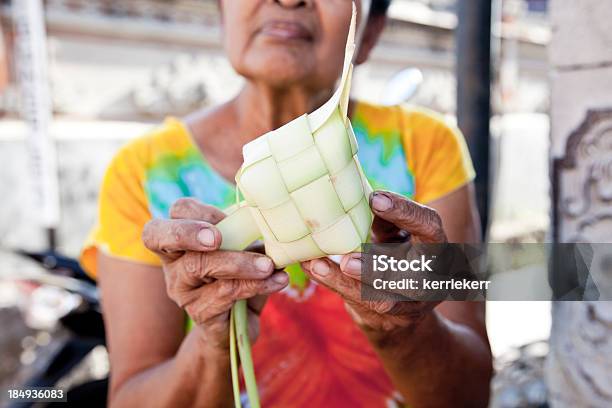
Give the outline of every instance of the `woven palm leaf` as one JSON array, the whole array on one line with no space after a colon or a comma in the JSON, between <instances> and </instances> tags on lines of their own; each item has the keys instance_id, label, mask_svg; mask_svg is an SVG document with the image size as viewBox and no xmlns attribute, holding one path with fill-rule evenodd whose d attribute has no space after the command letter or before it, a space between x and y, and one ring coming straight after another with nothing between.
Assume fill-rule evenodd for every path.
<instances>
[{"instance_id":1,"label":"woven palm leaf","mask_svg":"<svg viewBox=\"0 0 612 408\"><path fill-rule=\"evenodd\" d=\"M368 236L372 220L368 199L371 189L357 158L357 143L347 113L354 51L355 19L353 15L348 36L343 71L339 87L330 100L314 112L299 117L279 128L261 136L243 147L244 162L236 177L237 187L244 198L218 226L223 236L222 249L241 250L257 239L263 238L267 254L279 268L293 263L331 255L345 254L357 250Z\"/></svg>"}]
</instances>

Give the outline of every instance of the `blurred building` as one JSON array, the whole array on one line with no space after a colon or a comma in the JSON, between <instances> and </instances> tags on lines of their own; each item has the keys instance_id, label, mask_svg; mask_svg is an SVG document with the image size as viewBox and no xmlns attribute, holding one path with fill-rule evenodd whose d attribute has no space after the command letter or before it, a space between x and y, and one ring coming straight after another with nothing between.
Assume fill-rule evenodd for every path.
<instances>
[{"instance_id":1,"label":"blurred building","mask_svg":"<svg viewBox=\"0 0 612 408\"><path fill-rule=\"evenodd\" d=\"M56 114L75 118L125 120L157 120L168 114L180 115L205 104L214 104L231 96L240 84L224 57L221 47L218 10L215 0L46 0L46 16L54 108ZM414 66L423 70L425 81L415 101L443 112L454 113L453 30L456 24L453 0L437 0L417 1L395 0L391 7L389 25L369 64L361 69L356 84L356 93L377 101L386 80L394 73L404 68ZM517 18L504 18L504 27L498 27L496 33L511 45L513 55L499 54L517 65L517 81L508 83L505 89L514 86L515 104L528 111L545 111L547 106L545 50L548 29L544 23L523 18L536 2L520 3L518 8L504 7ZM11 91L3 96L0 108L11 115L17 111L15 93ZM2 10L3 28L8 39L12 38L10 3L5 1ZM512 102L504 99L504 106Z\"/></svg>"},{"instance_id":2,"label":"blurred building","mask_svg":"<svg viewBox=\"0 0 612 408\"><path fill-rule=\"evenodd\" d=\"M96 192L104 167L118 146L168 115L180 116L200 107L216 104L231 97L239 89L241 82L225 59L220 40L219 13L216 0L45 0L45 9L50 82L54 119L50 132L57 142L62 210L65 215L60 227L59 244L72 253L76 252L94 218ZM395 73L409 67L417 67L423 74L423 83L410 102L426 106L452 116L455 110L454 29L456 25L455 0L394 0L390 9L388 26L370 61L356 71L354 92L357 97L376 102L381 100L384 86ZM542 6L535 1L504 0L503 18L494 28L497 73L494 106L497 113L545 113L548 109L546 47L550 34ZM14 30L10 0L2 0L0 8L5 57L8 82L0 95L0 145L0 160L8 166L0 177L3 191L10 190L13 198L0 204L0 246L40 245L41 241L20 202L28 199L26 153L22 142L26 131L19 114L19 95L13 56ZM500 115L501 133L507 128L516 133L523 132L516 125L531 128L532 116L508 122ZM0 61L0 87L3 66Z\"/></svg>"}]
</instances>

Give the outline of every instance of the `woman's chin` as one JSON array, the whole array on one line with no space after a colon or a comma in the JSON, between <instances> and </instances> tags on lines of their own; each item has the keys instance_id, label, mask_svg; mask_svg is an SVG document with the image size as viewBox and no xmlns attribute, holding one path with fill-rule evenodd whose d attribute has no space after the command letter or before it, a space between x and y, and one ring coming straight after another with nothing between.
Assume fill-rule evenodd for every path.
<instances>
[{"instance_id":1,"label":"woman's chin","mask_svg":"<svg viewBox=\"0 0 612 408\"><path fill-rule=\"evenodd\" d=\"M253 80L259 83L262 83L274 88L288 88L299 85L303 86L308 84L311 81L308 79L313 77L307 73L296 71L289 71L285 69L280 70L267 70L264 72L251 72L244 75L244 76Z\"/></svg>"},{"instance_id":2,"label":"woman's chin","mask_svg":"<svg viewBox=\"0 0 612 408\"><path fill-rule=\"evenodd\" d=\"M245 69L237 69L238 73L246 77L277 87L284 87L299 84L306 84L310 80L319 76L316 71L316 66L313 62L313 58L299 57L291 55L275 55L249 64L245 64Z\"/></svg>"}]
</instances>

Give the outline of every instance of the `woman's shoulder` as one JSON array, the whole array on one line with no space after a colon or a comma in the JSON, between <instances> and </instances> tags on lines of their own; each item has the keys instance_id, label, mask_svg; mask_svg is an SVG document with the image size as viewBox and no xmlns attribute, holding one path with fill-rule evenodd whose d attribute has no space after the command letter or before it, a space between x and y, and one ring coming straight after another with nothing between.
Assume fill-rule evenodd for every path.
<instances>
[{"instance_id":1,"label":"woman's shoulder","mask_svg":"<svg viewBox=\"0 0 612 408\"><path fill-rule=\"evenodd\" d=\"M132 139L121 147L115 155L113 160L110 166L117 166L128 165L131 167L147 167L161 159L173 156L178 157L184 156L187 151L193 148L193 144L187 128L181 120L173 117L169 117L159 124L153 127L144 133Z\"/></svg>"},{"instance_id":2,"label":"woman's shoulder","mask_svg":"<svg viewBox=\"0 0 612 408\"><path fill-rule=\"evenodd\" d=\"M363 102L358 102L355 107L352 121L354 126L365 132L369 138L382 137L401 143L410 156L428 155L432 149L440 149L463 150L465 143L463 135L451 118L426 107L407 104L388 106L379 105Z\"/></svg>"},{"instance_id":3,"label":"woman's shoulder","mask_svg":"<svg viewBox=\"0 0 612 408\"><path fill-rule=\"evenodd\" d=\"M353 117L355 121L363 124L370 128L390 128L403 131L413 131L437 129L446 129L450 131L456 131L455 127L450 120L440 113L428 108L421 106L409 104L390 105L380 105L362 101L358 101L355 105L355 109Z\"/></svg>"},{"instance_id":4,"label":"woman's shoulder","mask_svg":"<svg viewBox=\"0 0 612 408\"><path fill-rule=\"evenodd\" d=\"M414 179L415 187L415 200L422 202L431 202L473 179L475 175L465 140L461 132L450 120L430 109L412 105L382 106L359 102L354 111L354 126L360 130L356 133L365 133L368 139L380 138L386 144L387 150L402 148L408 170Z\"/></svg>"}]
</instances>

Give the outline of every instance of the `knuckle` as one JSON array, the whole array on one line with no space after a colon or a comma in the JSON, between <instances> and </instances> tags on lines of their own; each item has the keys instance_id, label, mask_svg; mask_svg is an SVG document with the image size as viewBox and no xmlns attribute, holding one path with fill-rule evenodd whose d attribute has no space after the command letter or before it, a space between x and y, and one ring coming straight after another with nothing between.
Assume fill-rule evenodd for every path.
<instances>
[{"instance_id":1,"label":"knuckle","mask_svg":"<svg viewBox=\"0 0 612 408\"><path fill-rule=\"evenodd\" d=\"M179 306L186 311L189 316L198 324L203 324L209 319L208 310L205 308L200 307L194 303L189 304L184 306Z\"/></svg>"},{"instance_id":2,"label":"knuckle","mask_svg":"<svg viewBox=\"0 0 612 408\"><path fill-rule=\"evenodd\" d=\"M208 266L207 254L204 253L187 251L183 255L178 262L180 262L181 271L179 275L188 285L194 285L198 286L202 284L208 284L213 282L216 280L210 275L214 275L214 271L211 271Z\"/></svg>"},{"instance_id":3,"label":"knuckle","mask_svg":"<svg viewBox=\"0 0 612 408\"><path fill-rule=\"evenodd\" d=\"M170 218L181 219L189 219L205 221L215 224L224 218L224 213L212 206L202 203L195 198L187 197L183 197L174 202L169 211Z\"/></svg>"},{"instance_id":4,"label":"knuckle","mask_svg":"<svg viewBox=\"0 0 612 408\"><path fill-rule=\"evenodd\" d=\"M245 276L245 273L251 272L255 270L255 263L256 255L245 252L236 252L232 253L228 263L224 265L224 267L229 275L230 274L232 276Z\"/></svg>"},{"instance_id":5,"label":"knuckle","mask_svg":"<svg viewBox=\"0 0 612 408\"><path fill-rule=\"evenodd\" d=\"M403 203L400 208L401 215L406 218L411 220L416 218L417 214L417 208L416 204L408 200L405 200L401 202Z\"/></svg>"},{"instance_id":6,"label":"knuckle","mask_svg":"<svg viewBox=\"0 0 612 408\"><path fill-rule=\"evenodd\" d=\"M341 293L344 293L348 294L353 293L359 290L358 286L358 282L351 278L342 278L337 281L336 286Z\"/></svg>"},{"instance_id":7,"label":"knuckle","mask_svg":"<svg viewBox=\"0 0 612 408\"><path fill-rule=\"evenodd\" d=\"M423 226L425 235L432 237L437 235L439 230L438 227L431 223L428 222Z\"/></svg>"},{"instance_id":8,"label":"knuckle","mask_svg":"<svg viewBox=\"0 0 612 408\"><path fill-rule=\"evenodd\" d=\"M254 280L242 280L241 283L241 287L239 291L238 295L245 298L251 297L257 294L262 287L262 282Z\"/></svg>"},{"instance_id":9,"label":"knuckle","mask_svg":"<svg viewBox=\"0 0 612 408\"><path fill-rule=\"evenodd\" d=\"M185 272L189 274L197 276L201 276L203 271L202 269L201 254L194 252L187 252L183 257L182 261Z\"/></svg>"},{"instance_id":10,"label":"knuckle","mask_svg":"<svg viewBox=\"0 0 612 408\"><path fill-rule=\"evenodd\" d=\"M200 208L199 213L200 211L200 218L203 220L212 224L216 224L224 218L224 213L216 208L212 206L204 204L199 204Z\"/></svg>"},{"instance_id":11,"label":"knuckle","mask_svg":"<svg viewBox=\"0 0 612 408\"><path fill-rule=\"evenodd\" d=\"M238 281L232 279L228 280L217 281L219 282L218 294L220 298L235 298L239 290Z\"/></svg>"},{"instance_id":12,"label":"knuckle","mask_svg":"<svg viewBox=\"0 0 612 408\"><path fill-rule=\"evenodd\" d=\"M190 198L180 198L172 205L170 209L169 214L171 218L175 218L182 217L189 214L191 208L193 208L193 203L194 199Z\"/></svg>"},{"instance_id":13,"label":"knuckle","mask_svg":"<svg viewBox=\"0 0 612 408\"><path fill-rule=\"evenodd\" d=\"M396 302L388 300L384 300L382 301L376 301L372 302L371 306L372 310L379 314L386 314L390 312L394 307Z\"/></svg>"},{"instance_id":14,"label":"knuckle","mask_svg":"<svg viewBox=\"0 0 612 408\"><path fill-rule=\"evenodd\" d=\"M427 207L428 211L428 217L430 221L430 224L438 228L442 227L442 221L441 217L437 211L431 208Z\"/></svg>"},{"instance_id":15,"label":"knuckle","mask_svg":"<svg viewBox=\"0 0 612 408\"><path fill-rule=\"evenodd\" d=\"M175 302L181 309L188 310L193 308L193 302L189 301L186 296L175 296L175 299L173 299Z\"/></svg>"},{"instance_id":16,"label":"knuckle","mask_svg":"<svg viewBox=\"0 0 612 408\"><path fill-rule=\"evenodd\" d=\"M438 239L443 235L443 222L441 217L438 212L430 208L426 208L428 209L427 214L427 221L426 223L428 236L429 235Z\"/></svg>"},{"instance_id":17,"label":"knuckle","mask_svg":"<svg viewBox=\"0 0 612 408\"><path fill-rule=\"evenodd\" d=\"M202 279L206 279L209 277L210 273L210 263L207 254L203 253L196 253L198 257L198 271Z\"/></svg>"},{"instance_id":18,"label":"knuckle","mask_svg":"<svg viewBox=\"0 0 612 408\"><path fill-rule=\"evenodd\" d=\"M176 222L176 220L173 224L172 233L169 235L173 245L180 246L186 239L190 231L189 224L182 222Z\"/></svg>"},{"instance_id":19,"label":"knuckle","mask_svg":"<svg viewBox=\"0 0 612 408\"><path fill-rule=\"evenodd\" d=\"M145 224L142 233L141 237L144 244L147 248L151 250L155 250L159 248L160 244L159 234L157 232L162 222L161 220L153 219Z\"/></svg>"}]
</instances>

